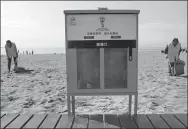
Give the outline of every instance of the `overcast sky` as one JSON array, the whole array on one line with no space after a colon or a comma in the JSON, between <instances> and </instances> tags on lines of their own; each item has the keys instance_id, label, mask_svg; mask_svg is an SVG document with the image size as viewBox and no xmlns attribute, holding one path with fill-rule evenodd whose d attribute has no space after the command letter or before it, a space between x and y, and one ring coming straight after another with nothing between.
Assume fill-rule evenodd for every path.
<instances>
[{"instance_id":1,"label":"overcast sky","mask_svg":"<svg viewBox=\"0 0 188 129\"><path fill-rule=\"evenodd\" d=\"M102 2L98 1L94 2L94 1L89 2L83 1L84 2L52 1L24 1L6 1L1 2L1 47L4 47L5 41L9 39L16 43L19 48L25 48L34 47L41 48L60 47L64 47L65 43L64 32L64 10L91 9L96 9L99 7L106 7L109 9L133 9L140 10L139 19L139 43L141 48L146 46L157 47L162 47L171 42L174 37L178 37L183 46L187 45L187 1L157 1L153 2L145 1L147 2L142 1L138 2L139 1L108 1L110 2L104 1Z\"/></svg>"}]
</instances>

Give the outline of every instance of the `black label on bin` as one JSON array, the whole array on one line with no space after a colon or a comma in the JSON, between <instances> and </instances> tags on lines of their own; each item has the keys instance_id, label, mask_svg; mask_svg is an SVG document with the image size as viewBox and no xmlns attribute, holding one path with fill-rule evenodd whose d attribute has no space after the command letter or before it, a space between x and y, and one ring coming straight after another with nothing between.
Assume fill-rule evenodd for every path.
<instances>
[{"instance_id":1,"label":"black label on bin","mask_svg":"<svg viewBox=\"0 0 188 129\"><path fill-rule=\"evenodd\" d=\"M121 39L121 36L111 36L111 39Z\"/></svg>"},{"instance_id":2,"label":"black label on bin","mask_svg":"<svg viewBox=\"0 0 188 129\"><path fill-rule=\"evenodd\" d=\"M131 47L132 48L136 48L136 40L86 40L80 41L80 40L78 41L68 41L68 49L75 48L127 48Z\"/></svg>"},{"instance_id":3,"label":"black label on bin","mask_svg":"<svg viewBox=\"0 0 188 129\"><path fill-rule=\"evenodd\" d=\"M84 39L94 39L94 36L84 36Z\"/></svg>"}]
</instances>

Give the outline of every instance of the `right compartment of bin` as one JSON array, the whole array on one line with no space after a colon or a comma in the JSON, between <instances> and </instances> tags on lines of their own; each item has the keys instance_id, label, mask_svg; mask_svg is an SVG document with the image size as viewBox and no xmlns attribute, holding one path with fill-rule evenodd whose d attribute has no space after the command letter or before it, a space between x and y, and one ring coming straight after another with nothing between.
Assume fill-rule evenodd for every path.
<instances>
[{"instance_id":1,"label":"right compartment of bin","mask_svg":"<svg viewBox=\"0 0 188 129\"><path fill-rule=\"evenodd\" d=\"M127 88L127 54L127 48L105 48L104 51L104 88L107 89L123 88Z\"/></svg>"}]
</instances>

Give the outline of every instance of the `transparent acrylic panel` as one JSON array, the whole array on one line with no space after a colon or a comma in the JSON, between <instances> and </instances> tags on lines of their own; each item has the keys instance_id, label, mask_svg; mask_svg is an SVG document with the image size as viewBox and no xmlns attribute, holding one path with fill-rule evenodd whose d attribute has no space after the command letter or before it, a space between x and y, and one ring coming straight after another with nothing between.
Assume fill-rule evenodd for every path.
<instances>
[{"instance_id":1,"label":"transparent acrylic panel","mask_svg":"<svg viewBox=\"0 0 188 129\"><path fill-rule=\"evenodd\" d=\"M112 88L127 88L127 48L105 48L104 51L104 87L105 89Z\"/></svg>"},{"instance_id":2,"label":"transparent acrylic panel","mask_svg":"<svg viewBox=\"0 0 188 129\"><path fill-rule=\"evenodd\" d=\"M92 48L93 49L80 48L78 49L77 50L77 79L78 89L100 89L100 49Z\"/></svg>"}]
</instances>

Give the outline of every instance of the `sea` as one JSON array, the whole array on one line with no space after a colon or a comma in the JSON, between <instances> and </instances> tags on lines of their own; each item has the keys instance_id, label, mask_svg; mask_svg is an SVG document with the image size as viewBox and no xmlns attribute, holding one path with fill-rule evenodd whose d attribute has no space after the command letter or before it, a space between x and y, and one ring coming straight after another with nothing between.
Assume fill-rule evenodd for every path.
<instances>
[{"instance_id":1,"label":"sea","mask_svg":"<svg viewBox=\"0 0 188 129\"><path fill-rule=\"evenodd\" d=\"M66 54L66 51L64 47L55 47L53 48L16 48L19 50L19 54L26 54L26 50L27 51L30 53L31 53L33 49L35 55L36 54ZM159 52L165 48L142 48L138 50L141 51L157 51ZM3 47L1 47L1 55L5 55L6 54L5 52L5 48Z\"/></svg>"}]
</instances>

